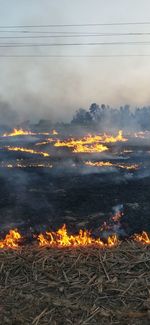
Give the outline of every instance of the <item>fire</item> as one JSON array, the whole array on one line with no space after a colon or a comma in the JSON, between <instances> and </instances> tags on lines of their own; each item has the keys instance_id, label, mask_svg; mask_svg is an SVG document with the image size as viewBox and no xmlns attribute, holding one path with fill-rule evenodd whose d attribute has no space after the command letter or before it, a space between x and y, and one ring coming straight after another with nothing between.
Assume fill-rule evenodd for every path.
<instances>
[{"instance_id":1,"label":"fire","mask_svg":"<svg viewBox=\"0 0 150 325\"><path fill-rule=\"evenodd\" d=\"M49 157L50 156L49 153L45 152L36 151L32 149L21 147L12 147L8 146L7 149L10 151L16 151L28 153L37 155L41 155L45 157Z\"/></svg>"},{"instance_id":2,"label":"fire","mask_svg":"<svg viewBox=\"0 0 150 325\"><path fill-rule=\"evenodd\" d=\"M80 229L78 234L74 235L69 234L67 230L66 225L64 225L55 232L48 232L39 234L37 238L39 247L53 247L58 248L73 247L71 248L84 247L95 246L103 249L106 248L112 248L117 246L120 242L116 234L109 235L105 242L100 239L101 238L96 239L91 236L91 232L87 230ZM13 249L18 248L22 237L16 228L15 230L10 230L8 234L6 235L4 239L0 240L0 249L8 248ZM150 245L150 237L144 230L141 235L136 234L132 239L143 244ZM101 230L109 230L109 228L105 223ZM114 222L118 222L121 217L122 216L118 214L116 217L119 218ZM37 236L33 236L34 239Z\"/></svg>"},{"instance_id":3,"label":"fire","mask_svg":"<svg viewBox=\"0 0 150 325\"><path fill-rule=\"evenodd\" d=\"M7 165L7 163L2 165L0 165L0 167L7 168L53 168L53 165L48 162L46 163L25 163L19 162L21 163L16 162L18 163L11 163L13 164L8 163Z\"/></svg>"},{"instance_id":4,"label":"fire","mask_svg":"<svg viewBox=\"0 0 150 325\"><path fill-rule=\"evenodd\" d=\"M111 167L114 165L110 162L102 162L104 161L96 162L89 161L85 162L85 165L93 167Z\"/></svg>"},{"instance_id":5,"label":"fire","mask_svg":"<svg viewBox=\"0 0 150 325\"><path fill-rule=\"evenodd\" d=\"M55 129L53 130L52 131L52 135L58 135L58 133Z\"/></svg>"},{"instance_id":6,"label":"fire","mask_svg":"<svg viewBox=\"0 0 150 325\"><path fill-rule=\"evenodd\" d=\"M9 137L18 136L29 135L33 135L35 134L30 131L24 130L22 128L20 129L14 128L14 130L10 133L5 133L4 132L3 137Z\"/></svg>"},{"instance_id":7,"label":"fire","mask_svg":"<svg viewBox=\"0 0 150 325\"><path fill-rule=\"evenodd\" d=\"M97 143L102 142L108 143L117 142L121 141L122 142L129 140L125 138L124 139L122 130L120 130L117 136L113 136L105 134L105 133L102 135L93 135L89 134L89 135L80 139L76 139L72 138L68 140L64 141L57 140L55 144L53 145L56 147L69 147L69 148L78 146L82 145L88 145Z\"/></svg>"},{"instance_id":8,"label":"fire","mask_svg":"<svg viewBox=\"0 0 150 325\"><path fill-rule=\"evenodd\" d=\"M120 130L117 135L118 136L113 136L105 134L105 133L102 135L93 135L89 134L89 135L80 139L71 138L71 139L63 141L59 140L56 141L54 145L56 147L62 147L73 148L73 152L77 153L82 152L88 153L101 152L108 150L108 148L105 144L109 143L122 142L129 140L125 138L124 139L122 130Z\"/></svg>"},{"instance_id":9,"label":"fire","mask_svg":"<svg viewBox=\"0 0 150 325\"><path fill-rule=\"evenodd\" d=\"M4 239L5 240L1 240L0 242L0 246L1 250L3 248L17 248L19 243L19 241L21 238L21 237L20 233L16 230L10 230L9 232Z\"/></svg>"},{"instance_id":10,"label":"fire","mask_svg":"<svg viewBox=\"0 0 150 325\"><path fill-rule=\"evenodd\" d=\"M55 141L54 139L50 138L48 138L48 139L42 142L39 142L34 145L39 146L46 145Z\"/></svg>"},{"instance_id":11,"label":"fire","mask_svg":"<svg viewBox=\"0 0 150 325\"><path fill-rule=\"evenodd\" d=\"M113 136L105 134L104 133L103 140L106 144L107 143L123 142L125 142L129 139L123 137L123 131L121 130L120 129L117 136Z\"/></svg>"},{"instance_id":12,"label":"fire","mask_svg":"<svg viewBox=\"0 0 150 325\"><path fill-rule=\"evenodd\" d=\"M103 152L108 150L108 147L102 144L93 144L92 146L78 145L77 145L73 151L75 153L96 153Z\"/></svg>"},{"instance_id":13,"label":"fire","mask_svg":"<svg viewBox=\"0 0 150 325\"><path fill-rule=\"evenodd\" d=\"M81 139L76 139L72 138L69 140L63 141L57 140L57 141L54 146L57 147L69 147L67 148L75 147L79 145L86 145L96 143L101 141L102 137L98 135L93 136L91 135L86 136L88 137L84 137Z\"/></svg>"},{"instance_id":14,"label":"fire","mask_svg":"<svg viewBox=\"0 0 150 325\"><path fill-rule=\"evenodd\" d=\"M129 170L133 170L134 169L135 170L139 168L139 165L137 164L129 164L131 165L123 164L118 164L117 167L120 168Z\"/></svg>"},{"instance_id":15,"label":"fire","mask_svg":"<svg viewBox=\"0 0 150 325\"><path fill-rule=\"evenodd\" d=\"M121 163L123 164L117 163L105 162L101 161L97 162L96 162L89 161L85 162L85 165L93 167L116 167L118 168L130 170L137 169L139 168L139 165L137 164L127 164L123 163L125 164Z\"/></svg>"},{"instance_id":16,"label":"fire","mask_svg":"<svg viewBox=\"0 0 150 325\"><path fill-rule=\"evenodd\" d=\"M45 145L50 143L49 142L49 141L42 141L44 142L39 142L34 145L39 146Z\"/></svg>"},{"instance_id":17,"label":"fire","mask_svg":"<svg viewBox=\"0 0 150 325\"><path fill-rule=\"evenodd\" d=\"M109 236L106 243L105 243L99 239L96 239L92 238L91 234L89 231L85 230L80 230L78 234L76 235L69 235L65 224L60 229L55 232L46 232L46 234L40 234L38 237L39 245L43 247L43 246L54 247L74 247L83 246L96 245L101 247L102 248L108 247L112 247L116 246L119 242L119 241L116 235Z\"/></svg>"},{"instance_id":18,"label":"fire","mask_svg":"<svg viewBox=\"0 0 150 325\"><path fill-rule=\"evenodd\" d=\"M148 234L146 233L148 232L143 231L141 235L136 234L134 237L135 240L142 243L146 244L150 244L150 238Z\"/></svg>"},{"instance_id":19,"label":"fire","mask_svg":"<svg viewBox=\"0 0 150 325\"><path fill-rule=\"evenodd\" d=\"M37 133L26 130L21 129L23 128L16 129L18 128L14 128L12 132L8 133L7 132L3 134L3 137L10 137L17 136L32 135L50 135L50 134L54 135L58 135L58 133L55 129L50 132L39 132Z\"/></svg>"}]
</instances>

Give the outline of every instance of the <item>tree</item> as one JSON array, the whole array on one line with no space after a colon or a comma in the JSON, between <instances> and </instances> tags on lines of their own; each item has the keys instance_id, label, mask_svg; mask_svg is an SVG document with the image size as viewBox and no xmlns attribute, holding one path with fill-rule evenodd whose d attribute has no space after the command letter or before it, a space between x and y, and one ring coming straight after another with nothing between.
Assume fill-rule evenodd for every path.
<instances>
[{"instance_id":1,"label":"tree","mask_svg":"<svg viewBox=\"0 0 150 325\"><path fill-rule=\"evenodd\" d=\"M82 124L80 125L85 125L90 123L92 119L90 113L85 110L86 109L80 108L81 109L77 110L75 116L74 115L72 122L70 123Z\"/></svg>"}]
</instances>

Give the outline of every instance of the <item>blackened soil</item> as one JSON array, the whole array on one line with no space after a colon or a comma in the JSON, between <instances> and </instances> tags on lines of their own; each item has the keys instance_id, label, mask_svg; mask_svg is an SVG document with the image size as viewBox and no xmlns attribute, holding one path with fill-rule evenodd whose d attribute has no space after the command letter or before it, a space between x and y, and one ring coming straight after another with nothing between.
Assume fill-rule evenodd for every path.
<instances>
[{"instance_id":1,"label":"blackened soil","mask_svg":"<svg viewBox=\"0 0 150 325\"><path fill-rule=\"evenodd\" d=\"M139 178L134 176L129 178L116 174L74 174L55 173L51 170L43 171L45 170L31 169L1 169L0 178L0 227L2 231L11 227L17 227L25 230L32 229L36 231L40 231L45 229L50 226L54 229L65 223L74 230L78 224L82 224L89 228L98 228L104 221L108 219L113 207L119 204L124 204L124 215L121 222L129 234L143 230L150 231L150 177Z\"/></svg>"}]
</instances>

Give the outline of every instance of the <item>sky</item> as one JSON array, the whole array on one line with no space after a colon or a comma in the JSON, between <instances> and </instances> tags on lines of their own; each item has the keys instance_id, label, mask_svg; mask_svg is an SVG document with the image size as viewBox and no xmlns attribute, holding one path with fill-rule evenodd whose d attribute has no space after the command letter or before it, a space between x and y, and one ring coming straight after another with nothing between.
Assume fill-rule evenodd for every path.
<instances>
[{"instance_id":1,"label":"sky","mask_svg":"<svg viewBox=\"0 0 150 325\"><path fill-rule=\"evenodd\" d=\"M150 105L150 93L149 89L150 79L150 57L105 57L109 55L150 54L150 45L134 44L125 44L111 45L103 45L46 46L22 47L0 47L0 110L4 111L8 105L12 110L16 111L20 119L32 119L47 118L57 120L69 120L78 107L88 108L92 102L108 104L115 107L120 105L129 104L133 106ZM149 22L150 0L25 0L0 0L0 43L6 44L11 42L32 44L36 43L68 43L107 42L150 41L150 35L133 36L129 35L111 36L90 36L58 38L54 37L29 39L25 38L3 38L10 36L24 37L30 35L51 35L47 32L58 34L77 33L82 35L94 33L150 33L150 25L85 26L51 27L23 27L13 28L17 26L61 24L80 24L134 22ZM13 55L35 55L74 56L72 57L6 57ZM32 34L20 33L20 31L32 31ZM93 56L104 55L104 57L86 57Z\"/></svg>"}]
</instances>

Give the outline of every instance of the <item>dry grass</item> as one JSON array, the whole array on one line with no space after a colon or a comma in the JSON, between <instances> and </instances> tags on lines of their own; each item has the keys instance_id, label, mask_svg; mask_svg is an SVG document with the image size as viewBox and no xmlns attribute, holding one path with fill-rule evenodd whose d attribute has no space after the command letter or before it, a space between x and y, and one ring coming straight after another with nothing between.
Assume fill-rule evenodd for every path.
<instances>
[{"instance_id":1,"label":"dry grass","mask_svg":"<svg viewBox=\"0 0 150 325\"><path fill-rule=\"evenodd\" d=\"M149 247L133 242L121 243L118 247L111 249L101 250L97 248L59 249L31 247L24 247L17 250L0 250L0 324L5 325L48 325L75 325L114 324L145 325L150 323L150 252Z\"/></svg>"}]
</instances>

